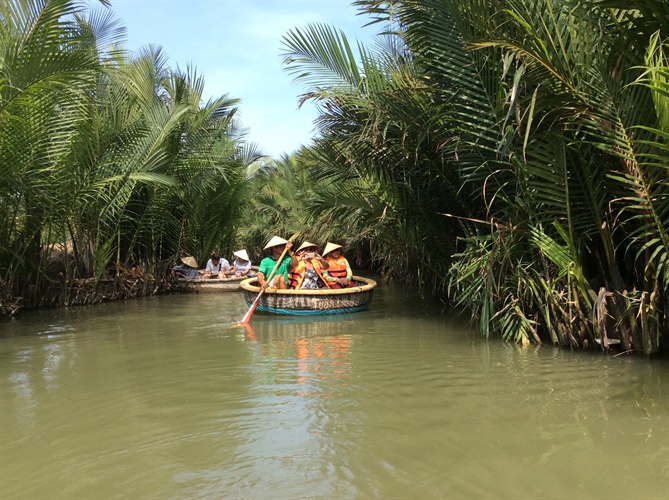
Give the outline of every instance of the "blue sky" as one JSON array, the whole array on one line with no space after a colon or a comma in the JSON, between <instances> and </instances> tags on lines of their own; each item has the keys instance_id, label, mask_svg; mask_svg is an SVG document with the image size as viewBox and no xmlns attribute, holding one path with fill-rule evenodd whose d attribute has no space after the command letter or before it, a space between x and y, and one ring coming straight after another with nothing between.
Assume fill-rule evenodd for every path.
<instances>
[{"instance_id":1,"label":"blue sky","mask_svg":"<svg viewBox=\"0 0 669 500\"><path fill-rule=\"evenodd\" d=\"M316 115L315 107L309 103L297 110L297 97L304 89L294 82L281 63L282 38L290 29L304 27L310 23L324 23L342 29L354 48L356 39L370 46L377 29L373 27L363 28L370 18L357 15L358 10L350 5L352 0L111 0L112 9L127 29L127 48L132 51L149 44L162 46L169 59L169 66L185 69L187 64L194 65L205 80L205 98L226 94L243 100L239 106L243 125L250 130L246 140L257 143L265 154L276 157L283 153L291 153L310 140L313 134L313 120Z\"/></svg>"}]
</instances>

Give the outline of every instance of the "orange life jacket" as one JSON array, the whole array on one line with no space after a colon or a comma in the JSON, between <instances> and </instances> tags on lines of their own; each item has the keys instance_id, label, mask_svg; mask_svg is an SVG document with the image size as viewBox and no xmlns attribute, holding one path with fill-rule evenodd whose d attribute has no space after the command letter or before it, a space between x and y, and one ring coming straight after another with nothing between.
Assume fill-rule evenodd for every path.
<instances>
[{"instance_id":1,"label":"orange life jacket","mask_svg":"<svg viewBox=\"0 0 669 500\"><path fill-rule=\"evenodd\" d=\"M344 256L340 255L338 258L330 257L325 258L329 264L329 268L325 270L326 275L335 278L340 278L345 279L347 275L347 262Z\"/></svg>"},{"instance_id":2,"label":"orange life jacket","mask_svg":"<svg viewBox=\"0 0 669 500\"><path fill-rule=\"evenodd\" d=\"M291 269L289 273L289 277L288 286L291 289L299 289L303 282L306 270L306 265L304 261L300 260L297 266ZM314 269L319 277L323 282L329 289L329 285L323 277L321 270L321 266L319 262L314 259L312 262Z\"/></svg>"}]
</instances>

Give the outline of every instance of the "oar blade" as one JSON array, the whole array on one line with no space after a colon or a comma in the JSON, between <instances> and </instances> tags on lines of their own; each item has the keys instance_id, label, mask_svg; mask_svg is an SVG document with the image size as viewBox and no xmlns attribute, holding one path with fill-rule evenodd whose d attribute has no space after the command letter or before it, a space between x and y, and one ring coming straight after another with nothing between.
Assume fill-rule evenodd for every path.
<instances>
[{"instance_id":1,"label":"oar blade","mask_svg":"<svg viewBox=\"0 0 669 500\"><path fill-rule=\"evenodd\" d=\"M261 289L254 301L240 323L243 324L248 324L253 314L256 309L262 295L265 289Z\"/></svg>"}]
</instances>

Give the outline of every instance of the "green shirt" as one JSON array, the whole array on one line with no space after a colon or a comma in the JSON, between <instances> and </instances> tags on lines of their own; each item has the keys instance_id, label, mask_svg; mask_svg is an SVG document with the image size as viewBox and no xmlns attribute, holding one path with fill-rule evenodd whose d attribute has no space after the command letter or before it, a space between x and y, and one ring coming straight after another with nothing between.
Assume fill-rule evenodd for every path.
<instances>
[{"instance_id":1,"label":"green shirt","mask_svg":"<svg viewBox=\"0 0 669 500\"><path fill-rule=\"evenodd\" d=\"M262 273L265 279L268 280L270 274L274 268L276 264L276 260L272 256L264 257L259 266L258 273ZM290 265L291 260L290 256L286 255L283 260L279 266L278 270L275 272L274 277L280 274L283 274L287 285L288 281L288 273Z\"/></svg>"}]
</instances>

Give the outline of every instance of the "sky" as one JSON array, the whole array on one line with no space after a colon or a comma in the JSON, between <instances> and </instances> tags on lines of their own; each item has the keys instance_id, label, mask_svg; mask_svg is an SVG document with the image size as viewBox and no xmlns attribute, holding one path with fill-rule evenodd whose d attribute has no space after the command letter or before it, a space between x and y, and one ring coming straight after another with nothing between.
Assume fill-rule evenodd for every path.
<instances>
[{"instance_id":1,"label":"sky","mask_svg":"<svg viewBox=\"0 0 669 500\"><path fill-rule=\"evenodd\" d=\"M370 20L351 5L352 0L111 0L111 9L127 29L126 48L134 52L141 47L151 44L161 46L168 57L169 67L185 69L187 65L194 66L205 79L204 99L225 95L241 99L238 116L248 131L246 140L257 144L264 154L274 157L294 152L303 144L308 144L314 133L315 106L308 103L298 110L298 97L305 89L296 83L281 62L282 38L290 29L303 28L312 23L324 23L342 30L354 48L358 40L369 46L377 30L375 26L362 28Z\"/></svg>"}]
</instances>

